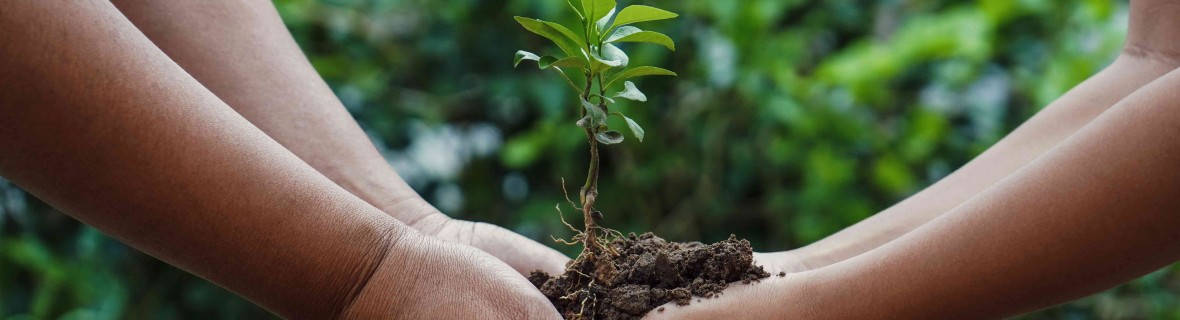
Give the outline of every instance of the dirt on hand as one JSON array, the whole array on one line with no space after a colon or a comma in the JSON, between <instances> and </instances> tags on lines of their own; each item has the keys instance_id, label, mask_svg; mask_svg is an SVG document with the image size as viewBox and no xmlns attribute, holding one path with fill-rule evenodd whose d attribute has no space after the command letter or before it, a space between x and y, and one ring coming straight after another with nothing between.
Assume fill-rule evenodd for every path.
<instances>
[{"instance_id":1,"label":"dirt on hand","mask_svg":"<svg viewBox=\"0 0 1180 320\"><path fill-rule=\"evenodd\" d=\"M564 274L554 277L542 271L534 271L528 278L553 303L566 319L639 319L649 311L673 300L679 305L688 305L694 296L710 298L724 290L732 282L748 283L771 276L762 267L753 265L752 249L749 242L731 235L729 239L713 244L669 242L650 233L639 235L632 234L615 239L601 253L587 253L570 263Z\"/></svg>"}]
</instances>

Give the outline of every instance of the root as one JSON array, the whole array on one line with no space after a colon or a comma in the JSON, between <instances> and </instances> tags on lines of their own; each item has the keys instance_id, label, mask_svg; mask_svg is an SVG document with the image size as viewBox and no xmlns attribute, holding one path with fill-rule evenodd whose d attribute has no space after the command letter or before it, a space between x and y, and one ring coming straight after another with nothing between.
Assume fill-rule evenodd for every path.
<instances>
[{"instance_id":1,"label":"root","mask_svg":"<svg viewBox=\"0 0 1180 320\"><path fill-rule=\"evenodd\" d=\"M570 205L572 207L576 210L581 210L578 205L569 198L567 189L566 188L564 178L561 178L561 185L563 193L563 195L565 199Z\"/></svg>"}]
</instances>

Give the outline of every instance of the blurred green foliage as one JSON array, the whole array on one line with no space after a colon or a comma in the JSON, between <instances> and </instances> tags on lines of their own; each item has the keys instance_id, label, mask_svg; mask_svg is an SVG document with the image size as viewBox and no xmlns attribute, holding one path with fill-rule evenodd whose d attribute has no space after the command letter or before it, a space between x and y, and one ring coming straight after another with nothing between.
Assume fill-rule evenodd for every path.
<instances>
[{"instance_id":1,"label":"blurred green foliage","mask_svg":"<svg viewBox=\"0 0 1180 320\"><path fill-rule=\"evenodd\" d=\"M959 167L1058 96L1113 60L1125 34L1127 1L981 0L977 1L651 0L642 2L683 14L681 18L650 28L670 35L680 45L672 56L660 47L629 45L633 63L666 66L682 77L638 79L650 99L645 105L624 103L619 107L648 128L647 141L606 148L599 206L606 216L603 224L626 232L651 230L670 239L716 241L734 233L750 239L759 251L789 249L810 243L883 209ZM399 172L425 197L453 216L497 223L549 244L549 236L568 236L553 207L562 201L562 177L575 189L587 166L583 136L571 120L578 107L563 83L540 71L512 70L515 49L543 47L545 40L519 31L511 16L522 15L568 23L575 18L561 0L280 0L276 4L286 23L314 64ZM137 252L65 216L0 179L0 315L7 319L226 318L266 318L265 312L219 288ZM1111 319L1180 318L1180 270L1172 266L1100 294L1022 317L1028 319Z\"/></svg>"}]
</instances>

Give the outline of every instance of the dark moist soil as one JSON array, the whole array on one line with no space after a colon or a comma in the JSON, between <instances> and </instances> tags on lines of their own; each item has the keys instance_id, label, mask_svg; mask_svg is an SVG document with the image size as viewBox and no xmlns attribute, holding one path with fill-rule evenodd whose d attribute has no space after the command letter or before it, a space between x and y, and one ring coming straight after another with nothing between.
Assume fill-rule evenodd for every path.
<instances>
[{"instance_id":1,"label":"dark moist soil","mask_svg":"<svg viewBox=\"0 0 1180 320\"><path fill-rule=\"evenodd\" d=\"M731 235L729 239L713 244L669 242L650 233L637 236L633 234L612 241L608 249L598 255L587 253L570 263L564 274L555 278L540 270L532 272L528 279L553 303L566 319L639 319L649 311L673 300L679 305L688 305L694 296L710 298L718 294L733 282L748 283L771 276L762 267L753 265L751 244L747 241Z\"/></svg>"}]
</instances>

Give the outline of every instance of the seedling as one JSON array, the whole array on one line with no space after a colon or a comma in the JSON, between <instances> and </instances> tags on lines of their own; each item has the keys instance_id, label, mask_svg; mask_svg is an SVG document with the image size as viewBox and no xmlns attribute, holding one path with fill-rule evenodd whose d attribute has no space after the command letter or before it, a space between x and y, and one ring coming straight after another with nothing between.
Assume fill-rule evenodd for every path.
<instances>
[{"instance_id":1,"label":"seedling","mask_svg":"<svg viewBox=\"0 0 1180 320\"><path fill-rule=\"evenodd\" d=\"M578 16L581 23L573 29L581 29L581 35L558 23L517 16L516 20L527 30L552 41L560 53L553 55L540 55L523 50L516 53L514 67L526 60L535 61L541 70L552 70L564 79L577 95L578 119L575 124L584 130L589 146L590 161L586 180L579 194L585 225L584 230L574 239L585 244L584 253L594 253L607 248L596 240L596 233L612 234L611 230L596 227L596 220L601 218L601 213L593 208L598 196L597 186L600 160L600 145L614 145L624 142L624 134L609 128L607 121L609 115L623 118L636 139L642 142L646 133L639 124L619 111L612 111L611 106L618 98L644 102L648 99L629 79L644 76L676 76L675 72L652 66L629 66L629 58L625 51L618 47L618 43L633 42L657 44L674 51L675 45L672 39L661 33L639 29L631 24L675 18L677 14L650 6L636 5L627 6L616 13L616 0L566 0L570 7ZM575 79L582 80L580 84Z\"/></svg>"}]
</instances>

